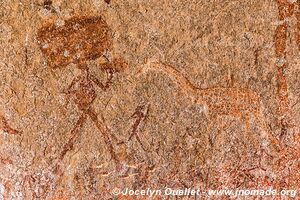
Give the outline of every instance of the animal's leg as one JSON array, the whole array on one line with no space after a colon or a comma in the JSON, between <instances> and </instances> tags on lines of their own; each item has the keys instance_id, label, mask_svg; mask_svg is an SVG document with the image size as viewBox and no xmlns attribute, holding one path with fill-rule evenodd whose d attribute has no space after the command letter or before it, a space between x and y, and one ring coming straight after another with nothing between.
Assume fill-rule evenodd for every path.
<instances>
[{"instance_id":1,"label":"animal's leg","mask_svg":"<svg viewBox=\"0 0 300 200\"><path fill-rule=\"evenodd\" d=\"M255 119L255 120L259 122L259 124L262 128L263 129L263 133L262 138L266 139L269 143L271 147L275 150L275 152L279 153L282 149L280 143L277 138L273 135L271 130L269 126L268 126L265 118L261 110L258 110L260 111L254 113Z\"/></svg>"},{"instance_id":2,"label":"animal's leg","mask_svg":"<svg viewBox=\"0 0 300 200\"><path fill-rule=\"evenodd\" d=\"M245 132L244 137L245 135L245 141L247 141L247 139L251 137L252 133L251 135L250 119L249 115L247 114L246 114L241 117L241 121L244 123L245 127Z\"/></svg>"},{"instance_id":3,"label":"animal's leg","mask_svg":"<svg viewBox=\"0 0 300 200\"><path fill-rule=\"evenodd\" d=\"M116 154L110 138L109 136L109 132L110 132L108 128L104 123L99 120L97 115L93 109L91 107L87 112L87 113L90 117L97 127L98 129L101 133L104 138L104 141L109 151L112 158L116 163L118 165L119 165L119 161Z\"/></svg>"},{"instance_id":4,"label":"animal's leg","mask_svg":"<svg viewBox=\"0 0 300 200\"><path fill-rule=\"evenodd\" d=\"M245 113L247 114L244 114L240 117L242 122L243 122L245 126L244 141L247 143L245 144L251 145L251 148L259 149L259 145L257 145L256 140L257 142L257 138L254 137L254 133L251 131L250 122L250 117L249 113Z\"/></svg>"},{"instance_id":5,"label":"animal's leg","mask_svg":"<svg viewBox=\"0 0 300 200\"><path fill-rule=\"evenodd\" d=\"M212 178L211 175L210 170L215 168L217 167L213 164L215 163L215 159L219 157L221 155L215 155L219 153L218 149L221 148L222 142L224 142L224 135L223 135L225 126L223 122L221 122L221 116L217 115L218 114L214 114L209 117L210 121L207 128L208 136L208 143L209 147L207 147L204 154L205 154L204 158L205 158L206 167L204 167L208 170L203 180L205 185L205 188L209 188L211 186L212 182L211 183ZM212 130L213 126L217 126L215 127L217 128L215 132L212 132Z\"/></svg>"},{"instance_id":6,"label":"animal's leg","mask_svg":"<svg viewBox=\"0 0 300 200\"><path fill-rule=\"evenodd\" d=\"M208 123L208 127L207 130L209 135L208 137L208 141L211 148L215 148L215 143L214 143L216 140L217 136L221 134L223 132L222 128L223 130L224 126L222 122L220 129L222 130L219 131L217 130L215 134L213 136L211 131L213 126L215 125L219 128L220 121L220 117L217 115L212 115L210 120L211 120L209 124Z\"/></svg>"}]
</instances>

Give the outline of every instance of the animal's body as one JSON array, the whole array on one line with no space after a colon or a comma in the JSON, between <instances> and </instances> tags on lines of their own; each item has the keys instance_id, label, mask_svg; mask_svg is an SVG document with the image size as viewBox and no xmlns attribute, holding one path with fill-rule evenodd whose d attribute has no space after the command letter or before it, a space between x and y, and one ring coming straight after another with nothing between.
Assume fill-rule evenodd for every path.
<instances>
[{"instance_id":1,"label":"animal's body","mask_svg":"<svg viewBox=\"0 0 300 200\"><path fill-rule=\"evenodd\" d=\"M221 87L203 88L197 87L188 80L182 73L172 66L164 63L155 61L153 62L148 62L144 67L143 71L153 70L162 72L169 76L179 87L181 89L192 99L193 103L204 105L207 109L207 113L211 118L213 124L218 116L231 116L240 119L246 126L246 133L252 132L250 130L250 118L252 115L260 125L263 130L262 137L267 138L271 145L278 150L280 148L277 139L273 135L269 129L264 116L261 109L262 105L259 95L255 92L247 88L231 87Z\"/></svg>"}]
</instances>

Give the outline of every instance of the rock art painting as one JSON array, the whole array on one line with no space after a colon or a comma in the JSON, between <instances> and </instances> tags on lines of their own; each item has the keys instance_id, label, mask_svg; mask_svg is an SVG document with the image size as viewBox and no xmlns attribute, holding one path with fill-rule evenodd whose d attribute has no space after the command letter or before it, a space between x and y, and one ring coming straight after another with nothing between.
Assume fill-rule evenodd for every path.
<instances>
[{"instance_id":1,"label":"rock art painting","mask_svg":"<svg viewBox=\"0 0 300 200\"><path fill-rule=\"evenodd\" d=\"M56 0L18 1L3 0L0 4L1 15L0 30L1 61L0 66L0 200L63 200L84 199L89 200L138 199L300 199L300 4L299 0L209 1L119 1L115 0L69 1Z\"/></svg>"}]
</instances>

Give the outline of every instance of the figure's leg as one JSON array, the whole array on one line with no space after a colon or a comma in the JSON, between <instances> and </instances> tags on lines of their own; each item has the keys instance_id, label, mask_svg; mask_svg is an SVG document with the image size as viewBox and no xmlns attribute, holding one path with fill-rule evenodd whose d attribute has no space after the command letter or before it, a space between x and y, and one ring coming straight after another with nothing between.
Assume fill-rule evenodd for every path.
<instances>
[{"instance_id":1,"label":"figure's leg","mask_svg":"<svg viewBox=\"0 0 300 200\"><path fill-rule=\"evenodd\" d=\"M128 139L128 141L130 141L134 135L136 139L141 146L144 151L147 151L142 142L138 134L138 130L141 123L142 122L148 117L149 110L150 104L148 104L147 107L145 105L139 106L137 107L135 111L132 115L131 117L137 118L136 119L132 127L132 130L130 135Z\"/></svg>"},{"instance_id":2,"label":"figure's leg","mask_svg":"<svg viewBox=\"0 0 300 200\"><path fill-rule=\"evenodd\" d=\"M10 134L16 135L22 133L10 127L7 121L4 117L5 116L0 115L0 130L2 130L7 133Z\"/></svg>"},{"instance_id":3,"label":"figure's leg","mask_svg":"<svg viewBox=\"0 0 300 200\"><path fill-rule=\"evenodd\" d=\"M73 149L74 142L75 142L79 135L79 132L83 125L85 123L87 118L86 114L82 114L76 123L76 124L72 130L71 132L71 136L66 144L64 145L63 150L60 156L60 159L64 159L63 158L67 152Z\"/></svg>"},{"instance_id":4,"label":"figure's leg","mask_svg":"<svg viewBox=\"0 0 300 200\"><path fill-rule=\"evenodd\" d=\"M59 157L58 163L55 166L55 171L58 172L59 172L60 163L64 158L67 152L73 149L73 146L76 140L79 136L80 130L85 122L86 122L87 116L86 114L82 114L78 120L77 121L71 132L71 136L66 144L65 144Z\"/></svg>"},{"instance_id":5,"label":"figure's leg","mask_svg":"<svg viewBox=\"0 0 300 200\"><path fill-rule=\"evenodd\" d=\"M74 93L74 90L73 89L75 84L80 81L81 77L77 76L79 77L74 78L71 83L68 87L68 88L63 90L62 93L64 93L66 96L66 102L65 106L67 106L69 104L70 100L70 95Z\"/></svg>"},{"instance_id":6,"label":"figure's leg","mask_svg":"<svg viewBox=\"0 0 300 200\"><path fill-rule=\"evenodd\" d=\"M133 130L133 131L128 139L128 141L132 140L133 136L135 136L136 140L137 140L141 147L144 151L148 151L147 150L144 146L138 134L137 130Z\"/></svg>"},{"instance_id":7,"label":"figure's leg","mask_svg":"<svg viewBox=\"0 0 300 200\"><path fill-rule=\"evenodd\" d=\"M119 165L119 161L116 154L110 138L109 136L109 132L110 132L108 128L104 123L99 120L97 115L93 109L91 108L90 107L87 113L95 124L98 129L101 133L104 138L104 141L109 151L112 158L116 163L118 165Z\"/></svg>"}]
</instances>

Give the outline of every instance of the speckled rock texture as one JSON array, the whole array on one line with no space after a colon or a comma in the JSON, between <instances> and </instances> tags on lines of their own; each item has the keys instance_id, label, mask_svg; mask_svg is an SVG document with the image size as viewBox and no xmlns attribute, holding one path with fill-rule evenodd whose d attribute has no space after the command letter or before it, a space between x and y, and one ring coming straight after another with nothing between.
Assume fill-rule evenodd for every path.
<instances>
[{"instance_id":1,"label":"speckled rock texture","mask_svg":"<svg viewBox=\"0 0 300 200\"><path fill-rule=\"evenodd\" d=\"M84 199L88 200L129 199L175 199L169 196L143 197L112 194L114 188L124 189L195 188L203 190L228 188L233 189L267 189L271 187L277 189L296 189L300 190L300 11L300 0L282 0L129 0L0 0L0 199L27 200L35 199L50 200ZM185 197L180 199L231 199L227 196L211 197L205 196ZM257 197L237 197L235 199L257 199Z\"/></svg>"}]
</instances>

